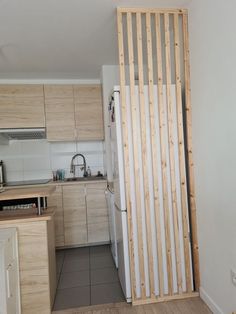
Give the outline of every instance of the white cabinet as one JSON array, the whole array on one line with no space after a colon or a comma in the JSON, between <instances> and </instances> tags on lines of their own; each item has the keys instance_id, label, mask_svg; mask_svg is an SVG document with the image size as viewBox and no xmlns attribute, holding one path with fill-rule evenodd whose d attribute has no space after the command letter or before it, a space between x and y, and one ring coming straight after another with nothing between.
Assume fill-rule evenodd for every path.
<instances>
[{"instance_id":1,"label":"white cabinet","mask_svg":"<svg viewBox=\"0 0 236 314\"><path fill-rule=\"evenodd\" d=\"M19 273L18 251L17 236L17 232L15 228L0 229L0 292L0 314L6 314L4 313L13 314L21 314L20 299Z\"/></svg>"}]
</instances>

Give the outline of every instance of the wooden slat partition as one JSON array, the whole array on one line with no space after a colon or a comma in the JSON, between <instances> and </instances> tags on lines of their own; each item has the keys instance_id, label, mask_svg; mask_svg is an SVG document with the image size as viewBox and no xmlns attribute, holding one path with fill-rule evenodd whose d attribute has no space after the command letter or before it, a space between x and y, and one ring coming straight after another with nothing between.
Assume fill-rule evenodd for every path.
<instances>
[{"instance_id":1,"label":"wooden slat partition","mask_svg":"<svg viewBox=\"0 0 236 314\"><path fill-rule=\"evenodd\" d=\"M185 102L186 100L185 109L186 114L187 146L188 172L189 180L188 179L189 193L190 207L191 219L190 217L191 223L192 244L193 256L193 260L194 282L196 291L199 291L200 281L199 263L198 242L197 232L196 211L195 192L194 177L192 145L192 118L191 99L190 76L189 46L188 25L188 17L186 13L183 16L183 37L184 59L185 85Z\"/></svg>"},{"instance_id":2,"label":"wooden slat partition","mask_svg":"<svg viewBox=\"0 0 236 314\"><path fill-rule=\"evenodd\" d=\"M191 131L190 77L187 20L187 10L183 9L127 8L118 8L117 12L120 74L120 85L124 162L129 241L132 295L132 304L140 304L165 301L181 298L196 296L199 285L199 275L198 252L196 225L196 211L194 190ZM189 231L191 231L192 243L190 243ZM181 48L185 57L181 59ZM183 122L186 117L186 128ZM185 115L183 110L185 105Z\"/></svg>"},{"instance_id":3,"label":"wooden slat partition","mask_svg":"<svg viewBox=\"0 0 236 314\"><path fill-rule=\"evenodd\" d=\"M129 70L130 86L130 100L132 116L132 121L133 143L134 160L135 182L136 206L137 216L138 230L142 230L142 219L141 210L140 189L140 169L138 163L138 145L137 140L138 142L137 129L137 121L136 117L137 113L137 104L135 100L135 79L134 62L133 41L132 22L132 18L131 13L127 13L127 25L128 47ZM138 234L138 240L139 262L141 282L141 294L143 298L145 295L145 288L144 267L143 244L142 235L140 231Z\"/></svg>"},{"instance_id":4,"label":"wooden slat partition","mask_svg":"<svg viewBox=\"0 0 236 314\"><path fill-rule=\"evenodd\" d=\"M120 75L120 90L121 98L122 124L123 142L125 165L125 177L126 197L127 215L128 221L129 251L130 263L134 268L135 262L134 257L133 236L133 232L131 210L130 182L129 173L129 163L128 140L127 120L126 113L126 95L125 86L126 82L125 77L125 67L124 54L123 31L123 27L122 14L118 14L117 21L118 37L119 53ZM136 289L135 272L131 270L131 283L132 295L133 299L136 299Z\"/></svg>"}]
</instances>

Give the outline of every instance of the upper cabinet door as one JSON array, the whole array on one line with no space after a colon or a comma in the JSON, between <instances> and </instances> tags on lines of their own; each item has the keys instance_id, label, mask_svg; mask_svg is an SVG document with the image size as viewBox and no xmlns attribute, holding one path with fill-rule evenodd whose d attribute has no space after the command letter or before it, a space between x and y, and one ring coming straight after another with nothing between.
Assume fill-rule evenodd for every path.
<instances>
[{"instance_id":1,"label":"upper cabinet door","mask_svg":"<svg viewBox=\"0 0 236 314\"><path fill-rule=\"evenodd\" d=\"M74 97L73 96L73 85L44 85L45 101L46 124L47 132L47 137L48 141L72 141L76 140L75 131L76 133L75 126Z\"/></svg>"},{"instance_id":2,"label":"upper cabinet door","mask_svg":"<svg viewBox=\"0 0 236 314\"><path fill-rule=\"evenodd\" d=\"M104 140L103 117L103 110L101 90L101 85L78 85L74 87L75 109L75 117L77 133L77 139L82 141L91 140Z\"/></svg>"},{"instance_id":3,"label":"upper cabinet door","mask_svg":"<svg viewBox=\"0 0 236 314\"><path fill-rule=\"evenodd\" d=\"M43 85L0 85L0 128L26 128L45 127L44 97L43 90Z\"/></svg>"}]
</instances>

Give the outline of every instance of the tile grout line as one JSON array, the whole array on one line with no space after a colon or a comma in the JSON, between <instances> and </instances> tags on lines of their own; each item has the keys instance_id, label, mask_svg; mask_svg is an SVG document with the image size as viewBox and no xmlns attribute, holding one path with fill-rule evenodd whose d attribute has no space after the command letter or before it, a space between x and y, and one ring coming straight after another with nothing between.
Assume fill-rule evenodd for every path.
<instances>
[{"instance_id":1,"label":"tile grout line","mask_svg":"<svg viewBox=\"0 0 236 314\"><path fill-rule=\"evenodd\" d=\"M64 251L63 258L63 259L60 271L58 280L56 290L56 294L54 300L53 307L52 308L54 309L55 304L58 292L59 289L58 288L62 273L63 266L64 266L65 257L65 253Z\"/></svg>"}]
</instances>

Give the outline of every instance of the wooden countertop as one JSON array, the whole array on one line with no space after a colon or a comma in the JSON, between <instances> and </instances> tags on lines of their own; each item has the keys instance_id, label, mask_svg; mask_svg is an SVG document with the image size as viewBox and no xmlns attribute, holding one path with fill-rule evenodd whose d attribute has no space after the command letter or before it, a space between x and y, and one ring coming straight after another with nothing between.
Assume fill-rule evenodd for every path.
<instances>
[{"instance_id":1,"label":"wooden countertop","mask_svg":"<svg viewBox=\"0 0 236 314\"><path fill-rule=\"evenodd\" d=\"M33 187L15 188L7 189L3 192L0 193L0 201L3 200L25 199L29 198L40 197L45 197L49 196L55 191L56 187L54 186L36 186L38 187Z\"/></svg>"},{"instance_id":2,"label":"wooden countertop","mask_svg":"<svg viewBox=\"0 0 236 314\"><path fill-rule=\"evenodd\" d=\"M31 222L42 221L51 220L55 212L55 207L51 207L47 209L42 211L42 215L38 216L37 213L37 209L23 209L8 211L0 211L0 226L6 224L12 223L16 223L21 222L19 223Z\"/></svg>"},{"instance_id":3,"label":"wooden countertop","mask_svg":"<svg viewBox=\"0 0 236 314\"><path fill-rule=\"evenodd\" d=\"M7 190L17 189L28 188L35 187L33 188L44 187L52 187L68 185L83 184L90 184L103 183L107 183L107 179L105 176L103 179L99 179L95 180L96 179L91 180L71 181L63 181L57 180L59 181L54 181L52 180L46 183L42 184L29 185L13 186L5 186L4 189ZM1 192L0 194L1 196Z\"/></svg>"}]
</instances>

